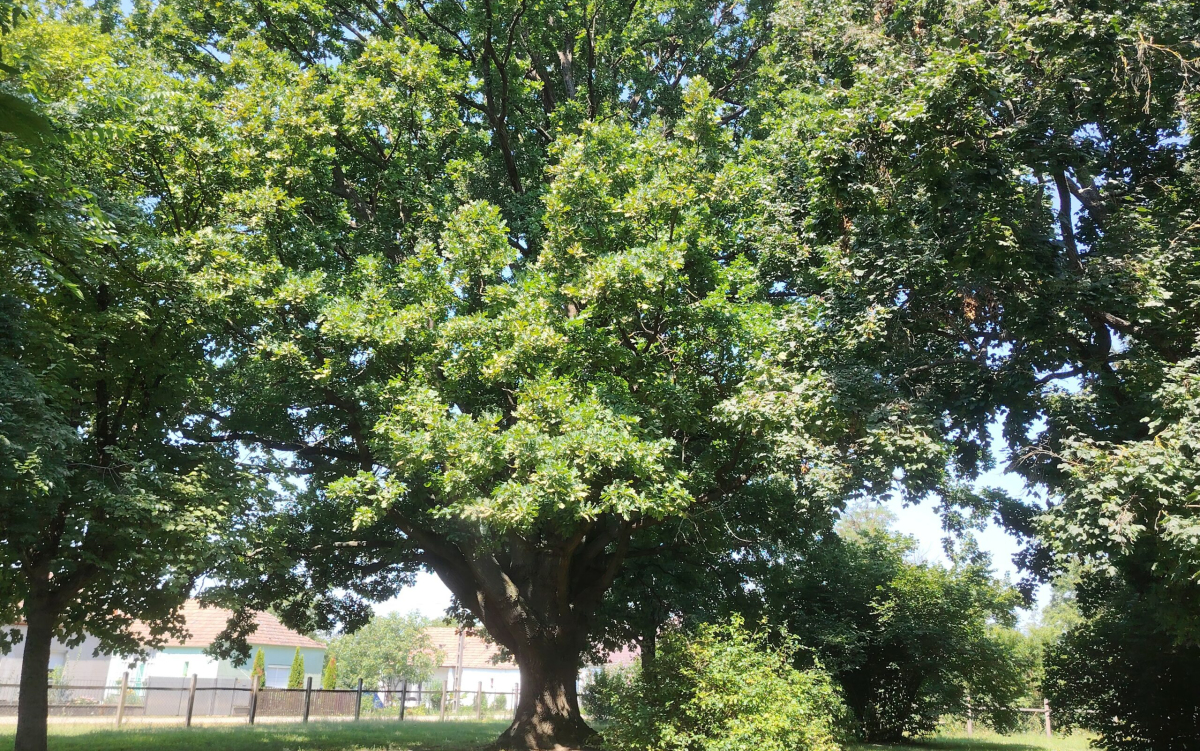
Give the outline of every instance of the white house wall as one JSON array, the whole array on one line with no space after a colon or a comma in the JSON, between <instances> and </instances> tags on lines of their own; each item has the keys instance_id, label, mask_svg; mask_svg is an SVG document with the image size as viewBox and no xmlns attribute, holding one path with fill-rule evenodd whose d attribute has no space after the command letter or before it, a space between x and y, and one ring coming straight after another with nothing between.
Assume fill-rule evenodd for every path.
<instances>
[{"instance_id":1,"label":"white house wall","mask_svg":"<svg viewBox=\"0 0 1200 751\"><path fill-rule=\"evenodd\" d=\"M61 668L64 683L87 686L104 684L109 671L110 656L104 655L97 657L93 654L99 645L98 640L89 636L83 643L75 647L69 647L56 640L52 643L50 669ZM25 627L19 626L15 629L22 634L22 641L14 646L11 652L5 655L0 655L0 684L18 684L23 659Z\"/></svg>"}]
</instances>

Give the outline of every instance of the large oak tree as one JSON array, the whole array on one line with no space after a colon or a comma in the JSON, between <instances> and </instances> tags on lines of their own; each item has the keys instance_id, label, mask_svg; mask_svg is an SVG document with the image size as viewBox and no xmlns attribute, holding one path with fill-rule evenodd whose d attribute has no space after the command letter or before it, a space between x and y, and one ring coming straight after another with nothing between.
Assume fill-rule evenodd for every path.
<instances>
[{"instance_id":1,"label":"large oak tree","mask_svg":"<svg viewBox=\"0 0 1200 751\"><path fill-rule=\"evenodd\" d=\"M165 4L144 8L131 19L151 45L189 75L223 118L228 191L221 220L194 238L209 256L195 283L226 323L214 340L220 386L208 419L187 432L192 441L240 443L291 488L285 505L247 527L261 542L227 574L231 594L275 603L293 623L357 625L368 611L365 601L389 596L421 567L437 572L464 609L516 658L522 673L521 703L500 744L527 749L579 744L592 734L579 715L575 677L602 599L629 556L667 555L680 538L661 531L705 525L704 539L731 546L729 520L752 511L755 534L795 528L864 480L886 487L901 456L912 458L914 485L938 475L945 457L923 434L924 422L861 400L836 398L828 378L790 337L820 327L809 306L775 301L760 276L749 208L760 181L739 155L749 79L767 28L767 8L751 5L484 2ZM879 444L895 450L884 460L862 461Z\"/></svg>"}]
</instances>

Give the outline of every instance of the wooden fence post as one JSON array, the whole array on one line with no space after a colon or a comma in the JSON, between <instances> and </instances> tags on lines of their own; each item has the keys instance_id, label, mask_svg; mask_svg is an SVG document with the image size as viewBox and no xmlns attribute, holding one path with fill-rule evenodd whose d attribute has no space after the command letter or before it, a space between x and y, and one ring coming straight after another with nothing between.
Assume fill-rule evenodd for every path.
<instances>
[{"instance_id":1,"label":"wooden fence post","mask_svg":"<svg viewBox=\"0 0 1200 751\"><path fill-rule=\"evenodd\" d=\"M354 713L354 718L357 722L360 718L361 708L363 693L363 679L359 678L357 682L356 697L356 701Z\"/></svg>"},{"instance_id":2,"label":"wooden fence post","mask_svg":"<svg viewBox=\"0 0 1200 751\"><path fill-rule=\"evenodd\" d=\"M259 686L259 680L257 674L251 676L251 690L248 711L248 724L253 725L255 721L257 706Z\"/></svg>"},{"instance_id":3,"label":"wooden fence post","mask_svg":"<svg viewBox=\"0 0 1200 751\"><path fill-rule=\"evenodd\" d=\"M477 685L476 704L476 719L481 721L483 713L483 708L484 696L483 692L482 681L479 681Z\"/></svg>"},{"instance_id":4,"label":"wooden fence post","mask_svg":"<svg viewBox=\"0 0 1200 751\"><path fill-rule=\"evenodd\" d=\"M193 673L190 680L189 685L185 726L191 728L193 714L197 681L197 674Z\"/></svg>"},{"instance_id":5,"label":"wooden fence post","mask_svg":"<svg viewBox=\"0 0 1200 751\"><path fill-rule=\"evenodd\" d=\"M1045 734L1047 738L1052 737L1051 712L1048 700L1049 699L1043 698L1044 720L1044 724Z\"/></svg>"},{"instance_id":6,"label":"wooden fence post","mask_svg":"<svg viewBox=\"0 0 1200 751\"><path fill-rule=\"evenodd\" d=\"M513 718L515 721L517 708L518 700L518 685L515 683L512 690Z\"/></svg>"},{"instance_id":7,"label":"wooden fence post","mask_svg":"<svg viewBox=\"0 0 1200 751\"><path fill-rule=\"evenodd\" d=\"M128 685L128 671L122 673L116 716L116 725L119 729L122 723L126 704L126 697Z\"/></svg>"},{"instance_id":8,"label":"wooden fence post","mask_svg":"<svg viewBox=\"0 0 1200 751\"><path fill-rule=\"evenodd\" d=\"M307 676L304 691L304 700L302 720L305 723L309 721L311 695L312 691L312 676Z\"/></svg>"},{"instance_id":9,"label":"wooden fence post","mask_svg":"<svg viewBox=\"0 0 1200 751\"><path fill-rule=\"evenodd\" d=\"M406 678L402 682L402 686L400 702L399 717L399 721L404 721L405 710L407 699L407 688L408 682Z\"/></svg>"},{"instance_id":10,"label":"wooden fence post","mask_svg":"<svg viewBox=\"0 0 1200 751\"><path fill-rule=\"evenodd\" d=\"M440 721L444 722L446 718L447 706L447 687L446 682L443 682L441 697L439 720Z\"/></svg>"}]
</instances>

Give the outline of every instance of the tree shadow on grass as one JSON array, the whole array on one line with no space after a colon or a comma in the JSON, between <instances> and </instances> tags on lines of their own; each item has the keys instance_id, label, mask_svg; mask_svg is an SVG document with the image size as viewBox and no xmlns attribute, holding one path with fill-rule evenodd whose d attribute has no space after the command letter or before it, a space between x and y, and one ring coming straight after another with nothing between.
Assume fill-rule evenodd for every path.
<instances>
[{"instance_id":1,"label":"tree shadow on grass","mask_svg":"<svg viewBox=\"0 0 1200 751\"><path fill-rule=\"evenodd\" d=\"M914 741L903 744L891 744L887 745L873 744L861 744L851 747L851 751L903 751L907 749L914 751L924 750L955 751L1047 751L1044 746L1038 746L1017 742L1000 742L980 740L939 738Z\"/></svg>"}]
</instances>

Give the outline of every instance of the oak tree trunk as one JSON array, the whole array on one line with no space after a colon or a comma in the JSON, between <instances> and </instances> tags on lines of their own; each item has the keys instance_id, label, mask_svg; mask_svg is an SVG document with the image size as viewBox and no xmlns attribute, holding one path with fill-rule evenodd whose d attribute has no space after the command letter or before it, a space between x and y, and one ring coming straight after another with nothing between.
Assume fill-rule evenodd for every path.
<instances>
[{"instance_id":1,"label":"oak tree trunk","mask_svg":"<svg viewBox=\"0 0 1200 751\"><path fill-rule=\"evenodd\" d=\"M412 531L425 550L425 559L464 607L484 625L492 637L515 657L520 671L520 696L512 724L496 742L495 748L525 751L586 748L597 736L580 714L576 684L592 621L606 592L611 586L628 550L629 521L606 517L565 538L529 540L514 532L506 535L501 544L471 545Z\"/></svg>"},{"instance_id":2,"label":"oak tree trunk","mask_svg":"<svg viewBox=\"0 0 1200 751\"><path fill-rule=\"evenodd\" d=\"M24 649L20 677L16 733L14 751L47 751L48 677L51 646L53 640L55 617L50 607L36 601L27 600L25 609L27 626L24 642Z\"/></svg>"},{"instance_id":3,"label":"oak tree trunk","mask_svg":"<svg viewBox=\"0 0 1200 751\"><path fill-rule=\"evenodd\" d=\"M596 738L596 734L581 717L576 686L581 650L557 644L524 645L516 654L520 671L520 693L513 722L496 742L496 747L504 749L574 749L583 748ZM580 643L574 639L568 639L568 643Z\"/></svg>"}]
</instances>

